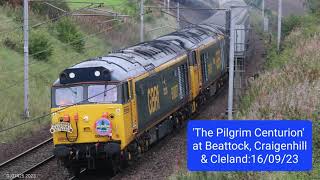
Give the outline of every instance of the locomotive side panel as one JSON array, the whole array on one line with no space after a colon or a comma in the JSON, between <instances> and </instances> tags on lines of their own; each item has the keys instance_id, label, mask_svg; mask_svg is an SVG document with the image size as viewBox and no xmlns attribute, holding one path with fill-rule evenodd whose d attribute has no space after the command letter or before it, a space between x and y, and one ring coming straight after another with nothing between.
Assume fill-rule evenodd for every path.
<instances>
[{"instance_id":1,"label":"locomotive side panel","mask_svg":"<svg viewBox=\"0 0 320 180\"><path fill-rule=\"evenodd\" d=\"M201 71L202 81L203 87L206 87L211 84L215 81L222 75L225 70L226 62L225 51L224 53L225 46L224 39L220 39L215 42L203 47L199 52L200 52L200 57Z\"/></svg>"},{"instance_id":2,"label":"locomotive side panel","mask_svg":"<svg viewBox=\"0 0 320 180\"><path fill-rule=\"evenodd\" d=\"M162 70L155 72L151 75L143 79L136 81L135 85L136 91L137 108L138 118L138 127L139 131L144 130L165 117L167 115L175 111L179 107L186 103L187 103L188 97L189 92L188 87L187 60L185 55L184 58L179 62Z\"/></svg>"}]
</instances>

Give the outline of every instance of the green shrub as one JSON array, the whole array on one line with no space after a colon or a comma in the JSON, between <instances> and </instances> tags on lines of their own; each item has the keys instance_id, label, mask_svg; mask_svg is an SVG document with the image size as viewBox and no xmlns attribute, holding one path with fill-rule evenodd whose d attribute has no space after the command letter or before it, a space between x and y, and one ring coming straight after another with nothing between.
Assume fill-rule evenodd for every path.
<instances>
[{"instance_id":1,"label":"green shrub","mask_svg":"<svg viewBox=\"0 0 320 180\"><path fill-rule=\"evenodd\" d=\"M0 5L2 6L6 4L7 3L6 0L0 0Z\"/></svg>"},{"instance_id":2,"label":"green shrub","mask_svg":"<svg viewBox=\"0 0 320 180\"><path fill-rule=\"evenodd\" d=\"M53 52L53 48L49 38L48 35L40 31L37 31L33 32L33 30L30 34L29 39L29 55L35 59L41 61L48 61ZM5 37L2 43L6 47L19 53L23 54L24 48L23 50L24 45L23 38L22 34L15 34L17 35L13 35Z\"/></svg>"},{"instance_id":3,"label":"green shrub","mask_svg":"<svg viewBox=\"0 0 320 180\"><path fill-rule=\"evenodd\" d=\"M320 15L319 8L320 10L320 1L318 0L306 0L307 2L307 4L312 14L313 13L319 15Z\"/></svg>"},{"instance_id":4,"label":"green shrub","mask_svg":"<svg viewBox=\"0 0 320 180\"><path fill-rule=\"evenodd\" d=\"M58 39L63 42L66 43L70 43L70 44L75 50L79 52L83 52L85 44L84 35L78 30L76 25L69 19L66 18L57 23L56 28L58 35Z\"/></svg>"},{"instance_id":5,"label":"green shrub","mask_svg":"<svg viewBox=\"0 0 320 180\"><path fill-rule=\"evenodd\" d=\"M294 30L296 28L301 26L303 22L304 18L302 16L298 16L292 15L287 18L285 18L283 25L283 32L284 36L288 36L292 30Z\"/></svg>"},{"instance_id":6,"label":"green shrub","mask_svg":"<svg viewBox=\"0 0 320 180\"><path fill-rule=\"evenodd\" d=\"M8 48L12 50L19 51L18 47L19 45L15 41L8 37L6 37L3 42L3 45Z\"/></svg>"},{"instance_id":7,"label":"green shrub","mask_svg":"<svg viewBox=\"0 0 320 180\"><path fill-rule=\"evenodd\" d=\"M36 13L43 16L47 16L51 19L57 18L58 17L65 13L64 12L58 9L56 9L59 8L65 11L70 11L70 9L68 5L65 0L62 0L58 1L51 1L48 3L58 8L56 8L53 7L43 2L31 2L31 10Z\"/></svg>"},{"instance_id":8,"label":"green shrub","mask_svg":"<svg viewBox=\"0 0 320 180\"><path fill-rule=\"evenodd\" d=\"M53 49L52 44L49 39L47 35L43 33L39 32L33 32L30 37L29 44L29 51L31 56L36 59L40 61L48 61L53 52Z\"/></svg>"}]
</instances>

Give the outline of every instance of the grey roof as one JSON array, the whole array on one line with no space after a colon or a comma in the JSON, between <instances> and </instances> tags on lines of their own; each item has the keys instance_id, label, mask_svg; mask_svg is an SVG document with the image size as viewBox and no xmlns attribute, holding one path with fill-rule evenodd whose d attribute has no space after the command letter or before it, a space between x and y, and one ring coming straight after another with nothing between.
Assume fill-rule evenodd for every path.
<instances>
[{"instance_id":1,"label":"grey roof","mask_svg":"<svg viewBox=\"0 0 320 180\"><path fill-rule=\"evenodd\" d=\"M90 67L104 67L110 71L111 81L120 81L143 74L146 72L151 71L155 68L177 57L187 54L187 50L197 47L211 40L216 39L220 36L223 36L225 23L223 22L226 17L219 12L199 25L194 25L158 38L155 40L138 44L112 53L105 56L95 58L79 63L67 69L72 69ZM55 85L59 84L59 78L55 83ZM243 9L235 10L240 13ZM229 5L230 1L225 6Z\"/></svg>"}]
</instances>

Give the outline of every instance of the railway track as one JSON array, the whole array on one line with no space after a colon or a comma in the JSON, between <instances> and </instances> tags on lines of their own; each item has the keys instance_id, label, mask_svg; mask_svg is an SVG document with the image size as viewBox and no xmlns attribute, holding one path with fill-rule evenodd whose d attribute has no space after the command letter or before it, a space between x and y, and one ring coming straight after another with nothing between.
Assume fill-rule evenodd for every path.
<instances>
[{"instance_id":1,"label":"railway track","mask_svg":"<svg viewBox=\"0 0 320 180\"><path fill-rule=\"evenodd\" d=\"M12 179L27 178L31 178L35 179L37 178L37 174L32 174L33 171L38 168L42 166L50 161L54 159L54 157L52 154L52 138L50 138L46 140L16 156L0 164L0 179Z\"/></svg>"},{"instance_id":2,"label":"railway track","mask_svg":"<svg viewBox=\"0 0 320 180\"><path fill-rule=\"evenodd\" d=\"M80 176L87 172L87 169L82 169L80 172ZM69 180L73 180L78 179L74 176L73 176L68 179Z\"/></svg>"}]
</instances>

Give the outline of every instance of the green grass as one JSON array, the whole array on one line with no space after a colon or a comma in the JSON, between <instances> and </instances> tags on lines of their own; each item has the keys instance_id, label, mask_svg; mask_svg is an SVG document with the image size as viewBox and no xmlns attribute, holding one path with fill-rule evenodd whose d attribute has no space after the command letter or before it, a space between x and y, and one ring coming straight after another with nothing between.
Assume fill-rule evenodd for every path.
<instances>
[{"instance_id":1,"label":"green grass","mask_svg":"<svg viewBox=\"0 0 320 180\"><path fill-rule=\"evenodd\" d=\"M77 0L77 2L82 2L80 3L69 3L70 8L74 9L82 7L86 4L87 4L86 2L103 3L104 6L122 6L128 2L128 0L98 0L94 1L82 0Z\"/></svg>"},{"instance_id":2,"label":"green grass","mask_svg":"<svg viewBox=\"0 0 320 180\"><path fill-rule=\"evenodd\" d=\"M170 180L190 180L197 179L202 180L211 179L224 180L229 179L248 180L300 180L319 179L320 175L320 92L320 53L319 49L320 35L320 24L319 17L312 15L305 15L302 19L300 26L293 28L293 30L285 39L282 45L282 51L278 53L274 42L267 45L268 51L267 61L265 67L266 70L253 82L244 96L241 100L240 109L237 113L237 119L309 119L313 121L313 170L309 172L257 172L239 173L235 172L219 173L210 173L198 172L194 173L188 172L184 166L178 167L175 173L169 177ZM253 21L259 26L260 19L253 16Z\"/></svg>"},{"instance_id":3,"label":"green grass","mask_svg":"<svg viewBox=\"0 0 320 180\"><path fill-rule=\"evenodd\" d=\"M40 62L30 57L29 61L30 107L31 119L49 113L50 109L50 88L53 82L57 79L60 72L71 65L93 57L104 55L113 50L127 46L139 42L139 24L134 18L127 22L117 26L110 32L102 33L100 29L94 30L95 22L77 22L82 25L79 27L84 35L90 37L85 39L86 45L83 53L78 53L69 45L63 43L57 39L57 34L54 28L54 24L42 26L36 29L31 28L31 34L36 31L46 35L53 46L53 53L48 62ZM19 28L13 31L10 29L21 26L21 22L16 21L21 17L21 9L14 10L10 8L0 6L0 100L0 130L25 121L23 118L23 53L12 50L4 46L3 41L8 37L16 42L20 42L21 47L23 42L22 29ZM22 137L48 125L50 121L50 116L46 118L24 125L19 128L15 128L4 133L0 133L0 143L10 142L14 139ZM146 22L146 39L160 35L174 30L172 29L147 33L148 29L165 25L169 22L172 26L176 26L173 17L164 16L160 14L151 14L147 14L151 17L149 22ZM40 22L46 21L46 19L30 12L30 24L36 24ZM108 1L113 3L121 1ZM93 36L91 34L100 34ZM155 20L151 19L156 16ZM18 84L12 87L10 86Z\"/></svg>"},{"instance_id":4,"label":"green grass","mask_svg":"<svg viewBox=\"0 0 320 180\"><path fill-rule=\"evenodd\" d=\"M313 159L314 157L313 171L309 173L284 173L280 175L277 173L271 173L268 175L274 179L308 179L320 177L320 163L319 159L320 149L320 96L319 92L320 86L320 56L319 52L320 30L320 23L317 17L310 15L303 17L302 25L294 29L286 38L282 45L283 49L280 54L276 50L275 46L271 46L268 52L266 67L267 71L260 75L258 79L254 81L247 93L242 99L241 108L238 114L238 119L309 119L313 121Z\"/></svg>"},{"instance_id":5,"label":"green grass","mask_svg":"<svg viewBox=\"0 0 320 180\"><path fill-rule=\"evenodd\" d=\"M137 8L136 3L133 2L128 0L99 0L95 1L92 2L96 3L103 3L103 8L107 9L111 9L115 11L130 15L137 15ZM82 2L84 3L69 3L70 8L73 10L85 7L85 6L90 5L84 2L91 2L92 1L84 0L80 0L76 2Z\"/></svg>"},{"instance_id":6,"label":"green grass","mask_svg":"<svg viewBox=\"0 0 320 180\"><path fill-rule=\"evenodd\" d=\"M59 41L52 31L52 26L48 27L42 27L37 30L47 35L54 49L53 53L48 62L44 62L38 61L30 57L29 74L30 98L30 107L31 119L37 117L41 116L50 112L50 89L51 85L57 78L59 73L64 69L75 63L80 62L89 58L103 55L110 51L111 49L110 45L101 38L96 36L91 36L85 39L86 43L86 47L83 53L78 53L71 47ZM3 40L8 37L22 42L22 30L18 29L9 33L5 33L0 36L0 100L1 98L0 105L0 130L25 121L23 118L23 54L7 48L3 45ZM5 133L0 133L0 142L7 142L15 138L19 138L20 136L24 136L31 131L36 130L45 125L50 121L50 115L49 117L24 125L19 128L12 129ZM7 16L10 10L2 8L0 8L0 22L14 19ZM11 28L10 26L1 24L0 32ZM18 24L14 21L10 21L11 25L18 26ZM38 18L35 16L31 16L31 18ZM84 33L86 37L89 34Z\"/></svg>"}]
</instances>

